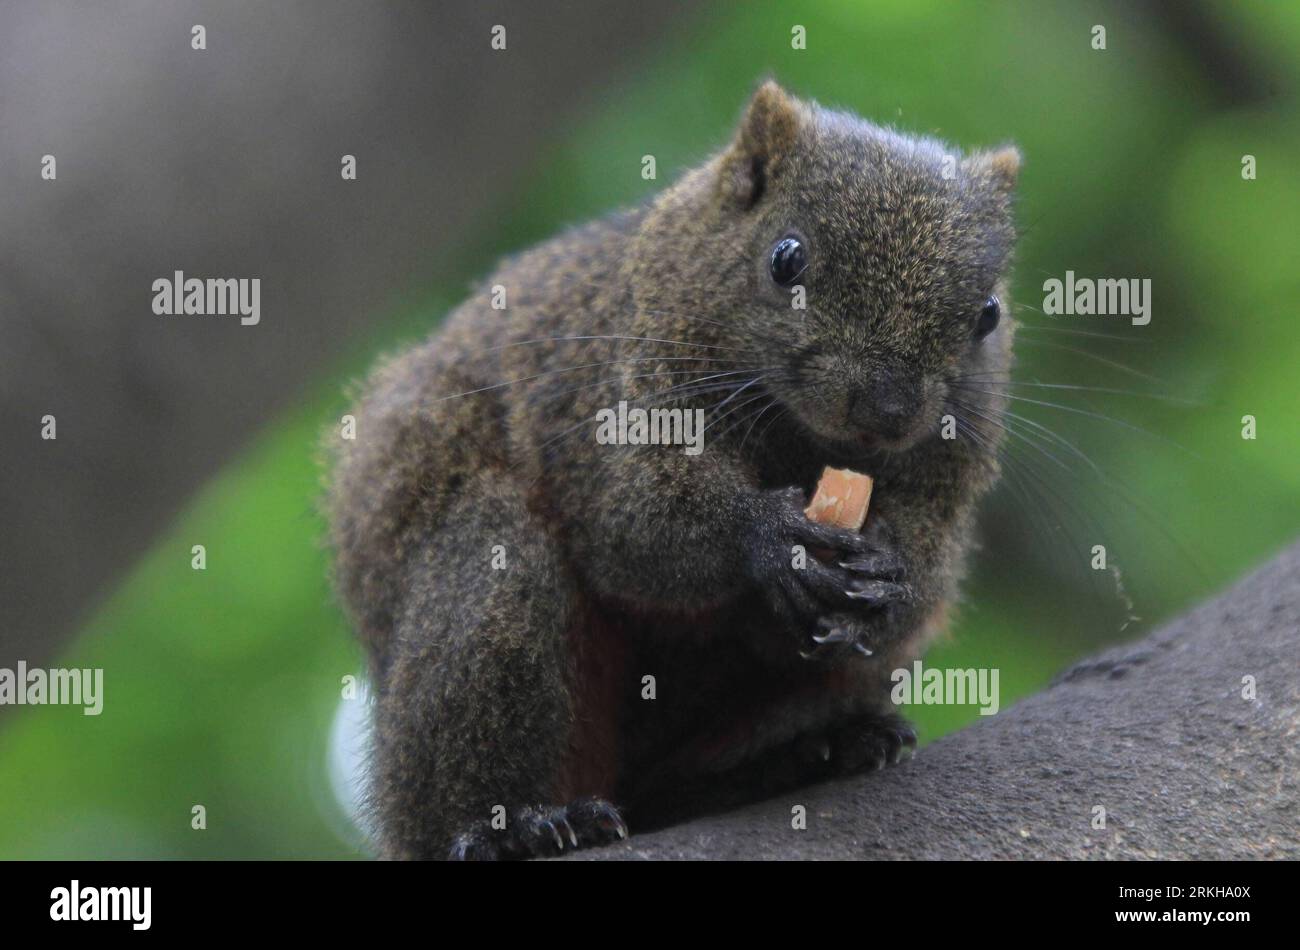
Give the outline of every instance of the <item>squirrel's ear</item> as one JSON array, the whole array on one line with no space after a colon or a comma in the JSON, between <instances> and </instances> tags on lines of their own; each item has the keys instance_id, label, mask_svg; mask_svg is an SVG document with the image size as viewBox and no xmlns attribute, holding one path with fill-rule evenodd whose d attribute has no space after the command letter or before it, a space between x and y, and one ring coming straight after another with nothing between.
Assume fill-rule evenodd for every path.
<instances>
[{"instance_id":1,"label":"squirrel's ear","mask_svg":"<svg viewBox=\"0 0 1300 950\"><path fill-rule=\"evenodd\" d=\"M722 159L719 185L726 203L741 209L748 209L760 201L769 180L778 173L782 162L795 145L806 108L772 80L767 80L758 89L748 105L735 137Z\"/></svg>"},{"instance_id":2,"label":"squirrel's ear","mask_svg":"<svg viewBox=\"0 0 1300 950\"><path fill-rule=\"evenodd\" d=\"M1022 161L1020 151L1013 146L1008 145L991 152L974 153L969 162L974 173L986 176L998 191L1009 195L1015 189Z\"/></svg>"}]
</instances>

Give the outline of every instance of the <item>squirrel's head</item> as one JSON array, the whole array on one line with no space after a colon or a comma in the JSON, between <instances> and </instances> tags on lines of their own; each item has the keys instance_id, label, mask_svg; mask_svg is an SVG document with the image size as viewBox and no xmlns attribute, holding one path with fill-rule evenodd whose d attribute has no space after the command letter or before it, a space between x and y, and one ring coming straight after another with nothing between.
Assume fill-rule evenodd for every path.
<instances>
[{"instance_id":1,"label":"squirrel's head","mask_svg":"<svg viewBox=\"0 0 1300 950\"><path fill-rule=\"evenodd\" d=\"M763 388L816 437L849 452L878 448L901 450L940 430L954 381L967 380L961 399L974 403L969 380L999 381L1009 368L1011 329L1004 281L1015 237L1010 203L1021 158L1014 148L965 155L935 140L907 136L797 99L769 81L754 96L728 149L660 195L643 224L633 259L633 286L639 312L656 314L661 327L677 318L693 325L692 340L705 333L734 348Z\"/></svg>"}]
</instances>

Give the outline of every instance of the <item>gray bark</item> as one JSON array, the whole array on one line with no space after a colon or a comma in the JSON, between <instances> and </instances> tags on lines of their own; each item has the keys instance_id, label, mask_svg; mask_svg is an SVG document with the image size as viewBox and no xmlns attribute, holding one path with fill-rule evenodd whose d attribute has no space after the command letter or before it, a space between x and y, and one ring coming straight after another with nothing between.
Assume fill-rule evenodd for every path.
<instances>
[{"instance_id":1,"label":"gray bark","mask_svg":"<svg viewBox=\"0 0 1300 950\"><path fill-rule=\"evenodd\" d=\"M1045 859L1134 858L1191 859L1300 858L1300 790L1296 785L1300 750L1300 548L1299 543L1222 595L1136 643L1114 648L1067 670L1046 690L923 748L912 761L893 769L796 792L727 814L706 817L583 856L596 859ZM807 807L808 829L791 830L791 808L799 803ZM1243 676L1258 683L1254 700L1243 698ZM1105 808L1106 829L1092 827L1095 806Z\"/></svg>"}]
</instances>

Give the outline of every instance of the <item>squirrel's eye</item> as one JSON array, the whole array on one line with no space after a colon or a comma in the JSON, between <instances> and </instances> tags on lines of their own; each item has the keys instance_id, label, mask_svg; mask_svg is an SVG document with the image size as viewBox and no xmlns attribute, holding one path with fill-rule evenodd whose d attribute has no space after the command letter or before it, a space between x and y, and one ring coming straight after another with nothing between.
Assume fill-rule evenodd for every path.
<instances>
[{"instance_id":1,"label":"squirrel's eye","mask_svg":"<svg viewBox=\"0 0 1300 950\"><path fill-rule=\"evenodd\" d=\"M769 264L771 277L779 286L788 287L793 286L807 267L807 256L803 243L796 237L786 237L779 241L773 249Z\"/></svg>"},{"instance_id":2,"label":"squirrel's eye","mask_svg":"<svg viewBox=\"0 0 1300 950\"><path fill-rule=\"evenodd\" d=\"M995 296L990 296L986 302L977 320L974 331L975 339L980 340L990 334L997 326L1000 316L1000 300Z\"/></svg>"}]
</instances>

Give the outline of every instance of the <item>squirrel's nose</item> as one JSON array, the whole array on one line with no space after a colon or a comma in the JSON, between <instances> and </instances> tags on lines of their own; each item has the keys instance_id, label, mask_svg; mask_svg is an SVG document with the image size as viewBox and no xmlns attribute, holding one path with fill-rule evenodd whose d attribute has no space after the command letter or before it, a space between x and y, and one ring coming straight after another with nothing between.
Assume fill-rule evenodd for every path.
<instances>
[{"instance_id":1,"label":"squirrel's nose","mask_svg":"<svg viewBox=\"0 0 1300 950\"><path fill-rule=\"evenodd\" d=\"M906 433L915 414L919 399L919 393L916 384L906 377L887 371L877 371L861 385L853 387L849 394L848 411L852 423L860 429L872 431L887 437L899 437Z\"/></svg>"}]
</instances>

